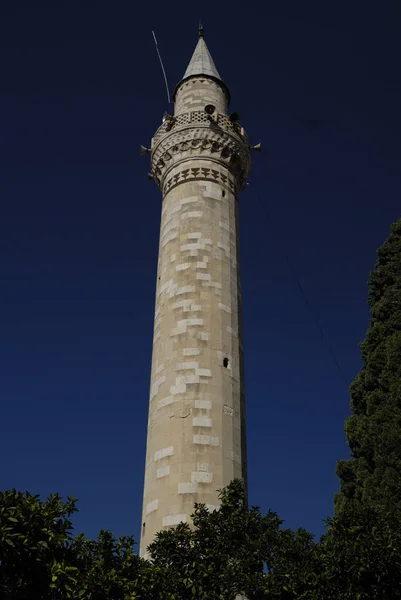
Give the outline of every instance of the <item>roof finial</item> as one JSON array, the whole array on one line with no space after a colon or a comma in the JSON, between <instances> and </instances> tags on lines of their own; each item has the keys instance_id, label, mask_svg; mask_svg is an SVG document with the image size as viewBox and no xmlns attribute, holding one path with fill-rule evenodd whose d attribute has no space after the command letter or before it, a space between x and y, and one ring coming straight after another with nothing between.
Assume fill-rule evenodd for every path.
<instances>
[{"instance_id":1,"label":"roof finial","mask_svg":"<svg viewBox=\"0 0 401 600\"><path fill-rule=\"evenodd\" d=\"M199 38L203 38L204 36L204 29L201 18L200 20L199 23Z\"/></svg>"}]
</instances>

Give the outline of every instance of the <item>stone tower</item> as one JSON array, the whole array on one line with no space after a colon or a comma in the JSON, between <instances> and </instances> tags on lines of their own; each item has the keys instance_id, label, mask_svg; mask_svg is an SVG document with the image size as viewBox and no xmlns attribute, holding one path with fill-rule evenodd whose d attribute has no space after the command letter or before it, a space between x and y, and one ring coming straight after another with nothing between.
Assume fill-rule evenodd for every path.
<instances>
[{"instance_id":1,"label":"stone tower","mask_svg":"<svg viewBox=\"0 0 401 600\"><path fill-rule=\"evenodd\" d=\"M204 503L212 510L219 507L218 491L235 478L246 478L245 408L241 322L241 291L239 267L238 195L245 183L250 167L250 149L246 135L235 113L228 116L229 91L217 71L200 29L199 40L186 72L174 91L174 115L165 115L162 124L156 132L151 145L151 172L163 196L158 265L143 508L141 542L141 555L146 557L146 549L157 532L183 521L189 522L195 501Z\"/></svg>"}]
</instances>

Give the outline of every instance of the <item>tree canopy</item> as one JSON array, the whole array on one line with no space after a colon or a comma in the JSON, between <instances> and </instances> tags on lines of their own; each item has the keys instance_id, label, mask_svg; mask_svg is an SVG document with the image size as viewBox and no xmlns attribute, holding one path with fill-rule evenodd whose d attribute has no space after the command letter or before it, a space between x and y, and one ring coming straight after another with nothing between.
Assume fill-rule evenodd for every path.
<instances>
[{"instance_id":1,"label":"tree canopy","mask_svg":"<svg viewBox=\"0 0 401 600\"><path fill-rule=\"evenodd\" d=\"M363 367L351 386L351 416L346 420L345 429L347 439L351 452L351 459L339 461L337 471L342 485L335 502L336 515L345 518L348 511L352 515L355 507L367 507L382 515L392 515L401 520L401 218L391 228L390 235L378 252L376 267L371 273L369 283L369 303L371 310L370 325L365 339L361 345Z\"/></svg>"},{"instance_id":2,"label":"tree canopy","mask_svg":"<svg viewBox=\"0 0 401 600\"><path fill-rule=\"evenodd\" d=\"M378 251L377 261L369 280L369 301L371 317L366 337L361 346L363 366L351 386L351 416L345 421L345 432L351 454L350 459L338 461L337 470L340 481L340 491L335 498L335 512L321 546L327 560L327 576L333 579L339 597L341 591L344 598L401 598L401 592L401 229L401 218L391 228L389 237Z\"/></svg>"},{"instance_id":3,"label":"tree canopy","mask_svg":"<svg viewBox=\"0 0 401 600\"><path fill-rule=\"evenodd\" d=\"M134 540L130 537L114 538L109 531L100 531L97 540L89 540L82 534L74 535L70 517L77 509L75 500L71 497L65 502L55 494L43 501L37 496L11 490L0 494L0 597L5 600L61 600L78 598L84 600L176 600L194 599L201 600L233 599L237 594L246 594L249 600L263 598L296 598L311 586L309 581L316 562L315 546L312 536L302 529L296 532L281 528L282 521L272 511L263 516L257 507L247 508L242 481L235 480L221 494L221 509L210 513L204 505L195 505L192 528L183 523L172 529L160 532L149 548L151 561L141 559L134 551Z\"/></svg>"}]
</instances>

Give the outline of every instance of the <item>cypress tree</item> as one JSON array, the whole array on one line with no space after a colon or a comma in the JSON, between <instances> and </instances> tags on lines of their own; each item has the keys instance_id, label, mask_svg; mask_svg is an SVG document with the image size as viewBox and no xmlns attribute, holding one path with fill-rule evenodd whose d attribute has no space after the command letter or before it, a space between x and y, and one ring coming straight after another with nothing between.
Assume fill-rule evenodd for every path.
<instances>
[{"instance_id":1,"label":"cypress tree","mask_svg":"<svg viewBox=\"0 0 401 600\"><path fill-rule=\"evenodd\" d=\"M391 517L401 523L401 218L392 225L389 237L378 251L375 269L370 273L369 288L370 322L366 337L360 347L364 365L351 386L351 416L345 421L345 433L351 453L351 459L338 461L337 472L340 479L340 490L335 499L335 516L342 519L344 523L353 520L356 511L365 510L382 518Z\"/></svg>"}]
</instances>

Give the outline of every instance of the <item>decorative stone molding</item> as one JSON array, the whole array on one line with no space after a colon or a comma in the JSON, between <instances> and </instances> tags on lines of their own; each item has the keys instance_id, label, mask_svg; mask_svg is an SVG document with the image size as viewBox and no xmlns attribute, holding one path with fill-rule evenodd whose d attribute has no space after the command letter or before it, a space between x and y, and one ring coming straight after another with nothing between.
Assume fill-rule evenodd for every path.
<instances>
[{"instance_id":1,"label":"decorative stone molding","mask_svg":"<svg viewBox=\"0 0 401 600\"><path fill-rule=\"evenodd\" d=\"M152 173L159 187L163 191L167 190L167 179L171 183L171 178L168 177L171 170L181 162L197 159L205 159L223 165L233 175L235 192L239 191L247 178L250 168L250 158L248 141L246 135L238 124L231 122L226 115L218 115L216 120L210 120L204 111L195 111L191 113L186 113L178 116L172 126L168 123L162 125L163 135L159 136L157 131L157 144L153 139L152 152ZM193 178L202 179L202 168L198 169L201 175ZM194 169L187 169L189 174Z\"/></svg>"},{"instance_id":2,"label":"decorative stone molding","mask_svg":"<svg viewBox=\"0 0 401 600\"><path fill-rule=\"evenodd\" d=\"M172 189L181 183L192 180L209 181L220 184L228 189L235 194L239 191L236 187L234 178L228 176L220 172L216 169L203 167L189 167L185 168L185 163L181 170L166 178L162 190L163 196L169 192Z\"/></svg>"},{"instance_id":3,"label":"decorative stone molding","mask_svg":"<svg viewBox=\"0 0 401 600\"><path fill-rule=\"evenodd\" d=\"M178 115L174 117L172 122L165 121L158 129L155 134L153 140L155 147L167 132L193 124L197 124L201 123L206 125L210 125L210 120L205 112L206 111L190 111ZM248 138L243 128L239 124L238 122L232 122L226 114L217 114L217 125L223 129L239 136L248 145Z\"/></svg>"}]
</instances>

